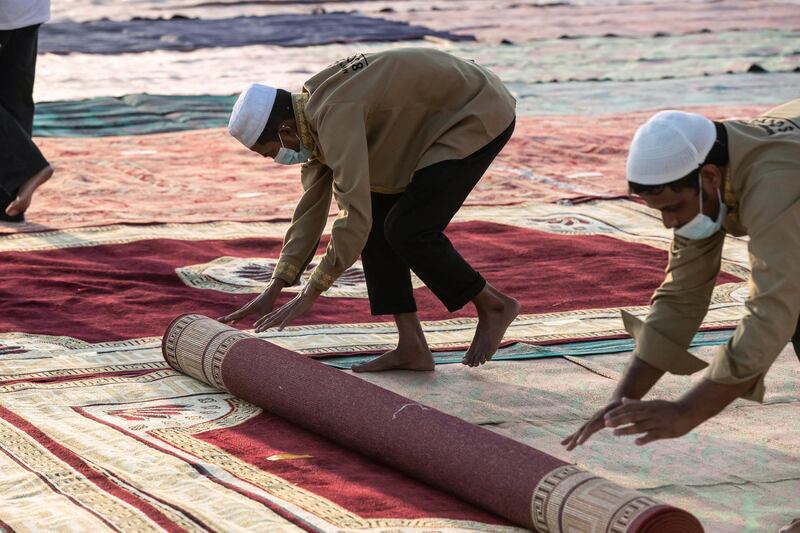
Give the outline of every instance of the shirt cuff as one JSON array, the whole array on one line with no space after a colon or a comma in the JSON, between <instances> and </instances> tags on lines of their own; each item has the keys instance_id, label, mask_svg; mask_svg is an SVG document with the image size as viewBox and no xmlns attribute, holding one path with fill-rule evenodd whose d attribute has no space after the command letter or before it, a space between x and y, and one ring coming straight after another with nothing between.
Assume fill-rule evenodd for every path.
<instances>
[{"instance_id":1,"label":"shirt cuff","mask_svg":"<svg viewBox=\"0 0 800 533\"><path fill-rule=\"evenodd\" d=\"M338 277L325 272L318 266L312 273L309 279L308 283L323 292L330 288Z\"/></svg>"},{"instance_id":2,"label":"shirt cuff","mask_svg":"<svg viewBox=\"0 0 800 533\"><path fill-rule=\"evenodd\" d=\"M729 345L726 344L721 347L712 361L706 374L706 378L713 382L728 385L733 385L752 380L757 378L757 380L749 390L740 397L745 399L761 403L765 394L765 389L764 378L767 370L749 371L742 369L737 369L736 361L730 352Z\"/></svg>"},{"instance_id":3,"label":"shirt cuff","mask_svg":"<svg viewBox=\"0 0 800 533\"><path fill-rule=\"evenodd\" d=\"M623 323L626 330L636 341L635 356L662 371L682 375L690 375L708 366L708 364L690 353L687 349L662 335L651 326L625 310L621 311Z\"/></svg>"},{"instance_id":4,"label":"shirt cuff","mask_svg":"<svg viewBox=\"0 0 800 533\"><path fill-rule=\"evenodd\" d=\"M295 284L299 281L300 275L300 267L296 264L281 258L276 265L272 274L273 279L277 278L287 282L290 286Z\"/></svg>"}]
</instances>

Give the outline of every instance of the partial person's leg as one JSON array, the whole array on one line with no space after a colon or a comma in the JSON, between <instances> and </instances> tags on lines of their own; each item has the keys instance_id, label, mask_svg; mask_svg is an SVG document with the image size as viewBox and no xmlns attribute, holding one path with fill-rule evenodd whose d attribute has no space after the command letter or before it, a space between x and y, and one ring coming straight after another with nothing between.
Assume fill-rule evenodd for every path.
<instances>
[{"instance_id":1,"label":"partial person's leg","mask_svg":"<svg viewBox=\"0 0 800 533\"><path fill-rule=\"evenodd\" d=\"M800 317L799 317L797 326L794 334L792 338L792 343L798 359L800 359Z\"/></svg>"},{"instance_id":2,"label":"partial person's leg","mask_svg":"<svg viewBox=\"0 0 800 533\"><path fill-rule=\"evenodd\" d=\"M33 92L38 45L38 25L24 28L4 31L3 45L0 49L0 68L3 75L4 81L0 88L0 102L9 112L27 134L31 136L35 109L33 98Z\"/></svg>"},{"instance_id":3,"label":"partial person's leg","mask_svg":"<svg viewBox=\"0 0 800 533\"><path fill-rule=\"evenodd\" d=\"M471 191L510 138L514 128L513 122L505 132L473 154L461 160L444 161L417 171L412 182L386 219L386 233L389 243L452 313L472 300L478 312L479 323L470 349L465 357L465 364L476 366L490 359L497 349L507 328L520 311L517 301L501 293L489 285L454 248L443 232Z\"/></svg>"},{"instance_id":4,"label":"partial person's leg","mask_svg":"<svg viewBox=\"0 0 800 533\"><path fill-rule=\"evenodd\" d=\"M409 267L402 258L397 255L385 239L384 224L386 216L401 195L391 195L372 193L372 226L369 237L361 256L369 297L372 315L393 314L398 331L398 344L396 348L366 363L352 366L352 370L359 372L369 372L396 369L419 370L434 370L434 362L417 315Z\"/></svg>"},{"instance_id":5,"label":"partial person's leg","mask_svg":"<svg viewBox=\"0 0 800 533\"><path fill-rule=\"evenodd\" d=\"M24 220L24 213L30 205L35 190L49 179L52 175L53 171L39 150L17 122L4 107L0 104L0 139L4 139L0 146L0 221L18 222Z\"/></svg>"},{"instance_id":6,"label":"partial person's leg","mask_svg":"<svg viewBox=\"0 0 800 533\"><path fill-rule=\"evenodd\" d=\"M0 147L0 220L20 221L31 202L34 191L52 175L52 170L31 139L34 112L33 89L38 41L38 25L16 30L0 31L0 75L3 79L0 89L0 136L4 141Z\"/></svg>"}]
</instances>

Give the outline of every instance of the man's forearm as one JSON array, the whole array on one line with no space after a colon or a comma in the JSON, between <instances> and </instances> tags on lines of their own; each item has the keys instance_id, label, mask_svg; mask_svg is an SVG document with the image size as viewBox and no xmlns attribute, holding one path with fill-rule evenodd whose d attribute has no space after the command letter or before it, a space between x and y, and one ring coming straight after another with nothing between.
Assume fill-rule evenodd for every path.
<instances>
[{"instance_id":1,"label":"man's forearm","mask_svg":"<svg viewBox=\"0 0 800 533\"><path fill-rule=\"evenodd\" d=\"M619 400L624 397L637 400L643 398L649 391L659 380L665 372L651 365L638 357L633 356L630 363L627 366L622 379L614 392L612 399Z\"/></svg>"},{"instance_id":2,"label":"man's forearm","mask_svg":"<svg viewBox=\"0 0 800 533\"><path fill-rule=\"evenodd\" d=\"M719 383L706 379L696 385L685 394L677 403L683 407L696 426L715 416L736 399L748 392L758 378L749 381L732 385Z\"/></svg>"}]
</instances>

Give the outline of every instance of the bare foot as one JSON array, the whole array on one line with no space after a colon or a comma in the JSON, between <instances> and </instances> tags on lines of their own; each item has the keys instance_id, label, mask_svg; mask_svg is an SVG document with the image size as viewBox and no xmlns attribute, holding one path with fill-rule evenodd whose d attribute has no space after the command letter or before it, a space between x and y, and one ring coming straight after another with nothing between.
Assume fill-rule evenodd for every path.
<instances>
[{"instance_id":1,"label":"bare foot","mask_svg":"<svg viewBox=\"0 0 800 533\"><path fill-rule=\"evenodd\" d=\"M366 363L357 365L353 365L351 369L355 372L374 372L390 370L396 370L434 371L435 367L434 359L431 352L427 346L420 349L402 349L399 347L380 356Z\"/></svg>"},{"instance_id":2,"label":"bare foot","mask_svg":"<svg viewBox=\"0 0 800 533\"><path fill-rule=\"evenodd\" d=\"M520 306L516 300L501 293L487 284L486 288L477 296L474 302L478 311L479 320L473 340L461 363L473 367L478 366L490 360L498 349L508 327L519 314Z\"/></svg>"},{"instance_id":3,"label":"bare foot","mask_svg":"<svg viewBox=\"0 0 800 533\"><path fill-rule=\"evenodd\" d=\"M6 207L5 213L9 216L15 216L23 213L29 208L35 191L43 184L50 179L53 174L53 168L49 165L30 178L20 187L17 198Z\"/></svg>"}]
</instances>

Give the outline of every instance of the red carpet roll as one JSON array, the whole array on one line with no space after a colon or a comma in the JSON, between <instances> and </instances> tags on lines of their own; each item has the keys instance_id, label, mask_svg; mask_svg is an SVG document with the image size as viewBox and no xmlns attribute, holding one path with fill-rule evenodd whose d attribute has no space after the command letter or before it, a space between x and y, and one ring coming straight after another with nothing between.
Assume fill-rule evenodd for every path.
<instances>
[{"instance_id":1,"label":"red carpet roll","mask_svg":"<svg viewBox=\"0 0 800 533\"><path fill-rule=\"evenodd\" d=\"M698 520L687 512L656 501L642 493L626 489L516 441L401 396L356 377L199 315L186 315L174 320L164 336L162 347L165 359L173 368L230 393L317 434L520 525L540 532L691 533L704 531Z\"/></svg>"}]
</instances>

